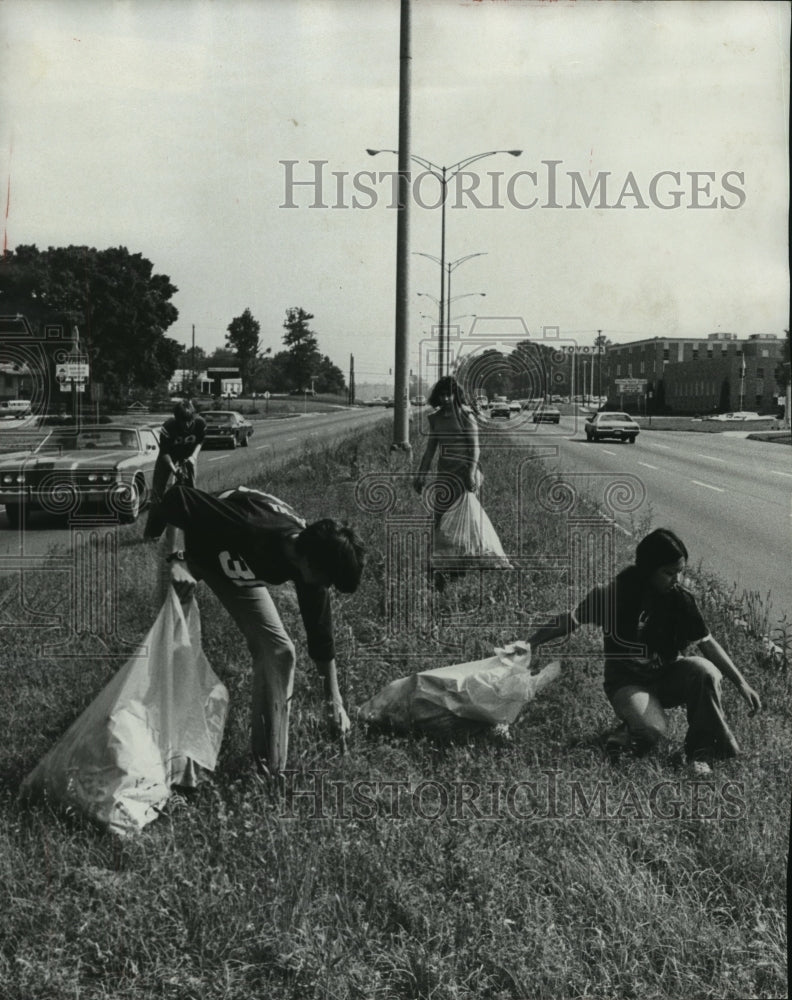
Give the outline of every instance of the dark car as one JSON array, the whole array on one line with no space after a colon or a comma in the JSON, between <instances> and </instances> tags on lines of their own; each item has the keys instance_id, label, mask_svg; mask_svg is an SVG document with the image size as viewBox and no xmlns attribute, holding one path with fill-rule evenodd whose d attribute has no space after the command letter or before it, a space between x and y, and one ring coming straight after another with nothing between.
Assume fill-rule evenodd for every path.
<instances>
[{"instance_id":1,"label":"dark car","mask_svg":"<svg viewBox=\"0 0 792 1000\"><path fill-rule=\"evenodd\" d=\"M489 414L490 418L500 417L511 418L511 410L508 402L505 397L500 396L496 396L490 404L489 409Z\"/></svg>"},{"instance_id":2,"label":"dark car","mask_svg":"<svg viewBox=\"0 0 792 1000\"><path fill-rule=\"evenodd\" d=\"M639 425L632 417L622 412L603 411L589 415L584 424L584 428L587 440L592 441L608 438L634 443L640 431Z\"/></svg>"},{"instance_id":3,"label":"dark car","mask_svg":"<svg viewBox=\"0 0 792 1000\"><path fill-rule=\"evenodd\" d=\"M533 423L537 424L541 422L559 424L561 415L557 407L546 404L540 404L533 412L532 419Z\"/></svg>"},{"instance_id":4,"label":"dark car","mask_svg":"<svg viewBox=\"0 0 792 1000\"><path fill-rule=\"evenodd\" d=\"M5 505L7 526L15 528L26 521L31 511L40 510L67 515L86 505L98 507L101 511L115 514L121 523L135 522L150 493L158 447L158 438L151 428L111 425L74 428L59 427L53 430L31 451L5 456L0 463L0 503Z\"/></svg>"},{"instance_id":5,"label":"dark car","mask_svg":"<svg viewBox=\"0 0 792 1000\"><path fill-rule=\"evenodd\" d=\"M210 410L202 413L201 415L206 423L205 435L203 447L216 445L234 448L239 446L246 447L253 432L252 424L236 411L214 411Z\"/></svg>"}]
</instances>

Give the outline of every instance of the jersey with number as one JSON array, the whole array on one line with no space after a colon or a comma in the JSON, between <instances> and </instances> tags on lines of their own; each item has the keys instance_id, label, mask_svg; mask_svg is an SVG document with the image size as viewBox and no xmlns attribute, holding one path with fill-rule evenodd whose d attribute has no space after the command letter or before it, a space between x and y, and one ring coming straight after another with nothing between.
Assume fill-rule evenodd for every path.
<instances>
[{"instance_id":1,"label":"jersey with number","mask_svg":"<svg viewBox=\"0 0 792 1000\"><path fill-rule=\"evenodd\" d=\"M182 461L192 455L196 447L204 442L206 424L204 419L197 414L187 428L174 417L167 419L160 430L159 443L161 455L167 454L175 461Z\"/></svg>"},{"instance_id":2,"label":"jersey with number","mask_svg":"<svg viewBox=\"0 0 792 1000\"><path fill-rule=\"evenodd\" d=\"M221 574L238 587L254 587L294 582L299 606L307 637L309 655L315 660L328 660L334 658L334 649L330 601L327 588L305 582L286 544L287 539L304 529L306 523L287 502L261 491L240 486L215 495L187 486L174 486L164 494L161 509L165 522L184 530L186 557L197 569Z\"/></svg>"}]
</instances>

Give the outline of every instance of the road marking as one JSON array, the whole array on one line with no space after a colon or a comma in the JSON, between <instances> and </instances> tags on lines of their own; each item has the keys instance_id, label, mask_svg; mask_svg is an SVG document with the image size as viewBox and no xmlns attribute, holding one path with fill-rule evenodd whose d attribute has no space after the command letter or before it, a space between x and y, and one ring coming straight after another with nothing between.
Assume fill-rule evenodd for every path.
<instances>
[{"instance_id":1,"label":"road marking","mask_svg":"<svg viewBox=\"0 0 792 1000\"><path fill-rule=\"evenodd\" d=\"M783 476L787 477L792 478L792 473L789 473L777 470L770 470L771 474Z\"/></svg>"},{"instance_id":2,"label":"road marking","mask_svg":"<svg viewBox=\"0 0 792 1000\"><path fill-rule=\"evenodd\" d=\"M727 460L713 456L703 453L696 453L699 457L703 457L709 459L713 461L720 462L724 464L728 464Z\"/></svg>"},{"instance_id":3,"label":"road marking","mask_svg":"<svg viewBox=\"0 0 792 1000\"><path fill-rule=\"evenodd\" d=\"M659 467L657 467L648 463L642 462L638 462L639 465L655 470Z\"/></svg>"},{"instance_id":4,"label":"road marking","mask_svg":"<svg viewBox=\"0 0 792 1000\"><path fill-rule=\"evenodd\" d=\"M606 449L602 449L603 452L609 455L616 455L616 453Z\"/></svg>"},{"instance_id":5,"label":"road marking","mask_svg":"<svg viewBox=\"0 0 792 1000\"><path fill-rule=\"evenodd\" d=\"M222 456L211 457L213 458L208 458L207 461L212 462L226 459L231 456L225 455L220 455Z\"/></svg>"},{"instance_id":6,"label":"road marking","mask_svg":"<svg viewBox=\"0 0 792 1000\"><path fill-rule=\"evenodd\" d=\"M273 446L270 444L263 444L265 445L257 446L255 450L263 450L267 448L271 448Z\"/></svg>"},{"instance_id":7,"label":"road marking","mask_svg":"<svg viewBox=\"0 0 792 1000\"><path fill-rule=\"evenodd\" d=\"M652 444L655 447L667 450L676 450L670 446L656 442L653 441Z\"/></svg>"},{"instance_id":8,"label":"road marking","mask_svg":"<svg viewBox=\"0 0 792 1000\"><path fill-rule=\"evenodd\" d=\"M709 484L701 482L695 480L691 480L694 484L706 488L722 493L725 492L725 489Z\"/></svg>"}]
</instances>

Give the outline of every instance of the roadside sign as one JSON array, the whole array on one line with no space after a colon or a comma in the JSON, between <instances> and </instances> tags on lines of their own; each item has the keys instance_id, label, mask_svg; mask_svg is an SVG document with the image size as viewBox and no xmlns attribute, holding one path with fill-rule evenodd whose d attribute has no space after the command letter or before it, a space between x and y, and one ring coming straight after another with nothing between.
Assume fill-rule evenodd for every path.
<instances>
[{"instance_id":1,"label":"roadside sign","mask_svg":"<svg viewBox=\"0 0 792 1000\"><path fill-rule=\"evenodd\" d=\"M271 395L269 391L265 391L263 395L266 401L270 399Z\"/></svg>"},{"instance_id":2,"label":"roadside sign","mask_svg":"<svg viewBox=\"0 0 792 1000\"><path fill-rule=\"evenodd\" d=\"M77 381L87 380L89 373L89 366L88 362L67 362L56 365L55 372L56 379L59 381L67 381L73 379Z\"/></svg>"},{"instance_id":3,"label":"roadside sign","mask_svg":"<svg viewBox=\"0 0 792 1000\"><path fill-rule=\"evenodd\" d=\"M645 392L647 384L647 380L643 379L615 379L616 390L621 393L636 393L641 394Z\"/></svg>"}]
</instances>

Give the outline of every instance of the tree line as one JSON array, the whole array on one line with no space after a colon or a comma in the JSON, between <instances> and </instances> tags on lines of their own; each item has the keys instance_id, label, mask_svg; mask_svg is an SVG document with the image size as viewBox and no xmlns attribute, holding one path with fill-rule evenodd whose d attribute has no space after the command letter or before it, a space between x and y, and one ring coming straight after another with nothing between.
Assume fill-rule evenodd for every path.
<instances>
[{"instance_id":1,"label":"tree line","mask_svg":"<svg viewBox=\"0 0 792 1000\"><path fill-rule=\"evenodd\" d=\"M284 349L275 354L261 346L260 325L248 307L228 324L224 345L209 356L199 347L194 352L166 333L178 318L178 310L171 300L178 289L167 275L155 273L154 265L140 253L133 254L124 246L101 250L85 246L51 247L41 251L34 245L20 245L13 251L5 250L0 258L0 315L23 314L36 326L55 314L69 314L78 327L82 352L88 357L92 382L103 384L106 398L124 401L142 390L164 390L177 368L196 369L199 361L239 367L244 391L286 391L314 388L317 392L344 393L344 374L319 350L317 334L308 325L315 317L298 306L287 310L282 333Z\"/></svg>"}]
</instances>

